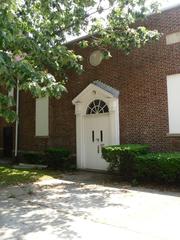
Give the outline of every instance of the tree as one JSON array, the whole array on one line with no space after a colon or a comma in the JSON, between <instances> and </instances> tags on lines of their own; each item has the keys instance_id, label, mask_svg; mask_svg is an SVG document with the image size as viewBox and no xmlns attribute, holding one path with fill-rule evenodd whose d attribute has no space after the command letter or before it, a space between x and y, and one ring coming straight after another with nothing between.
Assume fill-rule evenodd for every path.
<instances>
[{"instance_id":1,"label":"tree","mask_svg":"<svg viewBox=\"0 0 180 240\"><path fill-rule=\"evenodd\" d=\"M133 48L138 48L152 40L156 40L161 36L156 30L152 31L143 26L136 26L137 21L141 22L147 15L155 10L154 6L152 7L146 7L146 0L18 0L1 0L0 9L0 107L0 116L3 117L8 121L14 121L16 117L13 107L15 103L14 97L8 96L9 91L18 86L20 90L30 91L34 97L52 96L59 98L66 89L65 86L67 79L67 71L72 70L78 73L83 72L82 61L82 57L78 55L65 44L70 36L78 36L82 34L82 31L88 32L89 36L88 40L80 42L80 47L88 47L89 45L101 48L105 59L110 58L109 46L123 50L125 53L129 53Z\"/></svg>"}]
</instances>

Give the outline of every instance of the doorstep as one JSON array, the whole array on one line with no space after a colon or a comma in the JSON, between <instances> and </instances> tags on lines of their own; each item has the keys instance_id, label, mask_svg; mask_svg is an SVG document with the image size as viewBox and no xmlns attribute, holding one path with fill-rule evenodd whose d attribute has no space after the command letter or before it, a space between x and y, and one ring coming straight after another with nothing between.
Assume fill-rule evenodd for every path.
<instances>
[{"instance_id":1,"label":"doorstep","mask_svg":"<svg viewBox=\"0 0 180 240\"><path fill-rule=\"evenodd\" d=\"M14 168L19 169L45 169L49 166L46 165L36 164L30 164L20 163L17 165L13 165Z\"/></svg>"}]
</instances>

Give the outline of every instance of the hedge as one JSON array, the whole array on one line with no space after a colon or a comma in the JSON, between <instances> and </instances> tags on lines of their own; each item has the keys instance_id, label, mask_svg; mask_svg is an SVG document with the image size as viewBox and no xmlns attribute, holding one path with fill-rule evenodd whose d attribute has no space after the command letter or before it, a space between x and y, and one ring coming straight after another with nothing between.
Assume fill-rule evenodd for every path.
<instances>
[{"instance_id":1,"label":"hedge","mask_svg":"<svg viewBox=\"0 0 180 240\"><path fill-rule=\"evenodd\" d=\"M65 169L69 169L74 167L74 162L70 157L70 151L68 149L61 147L57 148L51 148L47 149L45 153L46 155L46 161L49 168L54 169L60 169L64 170Z\"/></svg>"},{"instance_id":2,"label":"hedge","mask_svg":"<svg viewBox=\"0 0 180 240\"><path fill-rule=\"evenodd\" d=\"M149 150L149 146L148 145L134 144L126 144L122 145L117 145L107 146L102 148L102 156L109 164L109 170L114 171L114 170L118 170L123 179L130 180L134 178L134 168L135 164L134 162L137 155L147 154Z\"/></svg>"},{"instance_id":3,"label":"hedge","mask_svg":"<svg viewBox=\"0 0 180 240\"><path fill-rule=\"evenodd\" d=\"M36 152L24 152L22 153L21 153L19 157L20 157L21 162L27 163L30 164L46 164L45 160L44 153Z\"/></svg>"},{"instance_id":4,"label":"hedge","mask_svg":"<svg viewBox=\"0 0 180 240\"><path fill-rule=\"evenodd\" d=\"M148 153L149 149L148 145L134 144L129 144L125 145L117 145L104 147L102 150L102 155L105 160L109 163L109 170L118 170L120 175L122 179L131 181L136 180L139 182L162 183L163 184L173 184L180 185L180 152L164 153Z\"/></svg>"},{"instance_id":5,"label":"hedge","mask_svg":"<svg viewBox=\"0 0 180 240\"><path fill-rule=\"evenodd\" d=\"M134 175L135 179L136 179L142 182L151 182L164 183L162 184L169 183L173 183L180 184L180 152L175 152L173 153L150 153L145 155L137 156L135 160L135 170Z\"/></svg>"}]
</instances>

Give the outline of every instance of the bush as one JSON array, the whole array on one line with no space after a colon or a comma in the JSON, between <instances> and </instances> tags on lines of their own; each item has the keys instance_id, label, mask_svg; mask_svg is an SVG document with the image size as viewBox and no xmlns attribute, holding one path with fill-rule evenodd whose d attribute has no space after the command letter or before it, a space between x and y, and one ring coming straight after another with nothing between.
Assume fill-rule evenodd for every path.
<instances>
[{"instance_id":1,"label":"bush","mask_svg":"<svg viewBox=\"0 0 180 240\"><path fill-rule=\"evenodd\" d=\"M137 156L135 162L135 176L134 176L137 180L145 182L168 183L180 183L180 153L150 153L145 155Z\"/></svg>"},{"instance_id":2,"label":"bush","mask_svg":"<svg viewBox=\"0 0 180 240\"><path fill-rule=\"evenodd\" d=\"M135 158L137 155L141 154L145 154L148 152L149 148L149 146L148 145L134 144L125 144L123 145L117 145L107 146L102 148L102 155L105 160L109 163L109 170L113 171L114 170L118 170L120 173L121 177L126 180L131 180L134 178Z\"/></svg>"},{"instance_id":3,"label":"bush","mask_svg":"<svg viewBox=\"0 0 180 240\"><path fill-rule=\"evenodd\" d=\"M26 152L22 153L22 156L20 157L22 162L30 164L46 164L45 160L44 155L43 153L35 152Z\"/></svg>"},{"instance_id":4,"label":"bush","mask_svg":"<svg viewBox=\"0 0 180 240\"><path fill-rule=\"evenodd\" d=\"M62 147L58 148L50 148L46 150L46 160L49 168L54 169L68 169L66 168L71 167L67 165L69 164L70 166L70 161L68 161L68 157L70 156L70 152L69 150Z\"/></svg>"}]
</instances>

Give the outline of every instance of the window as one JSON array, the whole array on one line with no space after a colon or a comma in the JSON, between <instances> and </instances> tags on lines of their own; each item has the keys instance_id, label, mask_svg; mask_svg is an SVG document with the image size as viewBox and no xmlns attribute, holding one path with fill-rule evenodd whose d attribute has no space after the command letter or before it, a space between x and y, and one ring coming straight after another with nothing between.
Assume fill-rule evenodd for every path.
<instances>
[{"instance_id":1,"label":"window","mask_svg":"<svg viewBox=\"0 0 180 240\"><path fill-rule=\"evenodd\" d=\"M171 75L167 76L167 82L168 100L168 106L169 124L169 133L172 134L180 134L180 74L174 74L176 75Z\"/></svg>"},{"instance_id":2,"label":"window","mask_svg":"<svg viewBox=\"0 0 180 240\"><path fill-rule=\"evenodd\" d=\"M177 32L169 34L166 36L166 43L167 45L174 44L180 42L180 32Z\"/></svg>"},{"instance_id":3,"label":"window","mask_svg":"<svg viewBox=\"0 0 180 240\"><path fill-rule=\"evenodd\" d=\"M12 89L8 91L8 97L10 98L14 98L14 88L12 88ZM11 101L10 100L9 106L13 106L13 102Z\"/></svg>"},{"instance_id":4,"label":"window","mask_svg":"<svg viewBox=\"0 0 180 240\"><path fill-rule=\"evenodd\" d=\"M9 98L10 97L14 97L14 88L12 88L8 93Z\"/></svg>"},{"instance_id":5,"label":"window","mask_svg":"<svg viewBox=\"0 0 180 240\"><path fill-rule=\"evenodd\" d=\"M109 112L109 109L107 105L104 101L97 99L95 100L89 104L88 108L87 109L86 114L94 114L101 113L105 113Z\"/></svg>"},{"instance_id":6,"label":"window","mask_svg":"<svg viewBox=\"0 0 180 240\"><path fill-rule=\"evenodd\" d=\"M38 136L48 136L49 134L49 101L48 97L42 97L44 98L40 98L36 99L36 113L35 122L36 120L35 127L35 135Z\"/></svg>"}]
</instances>

